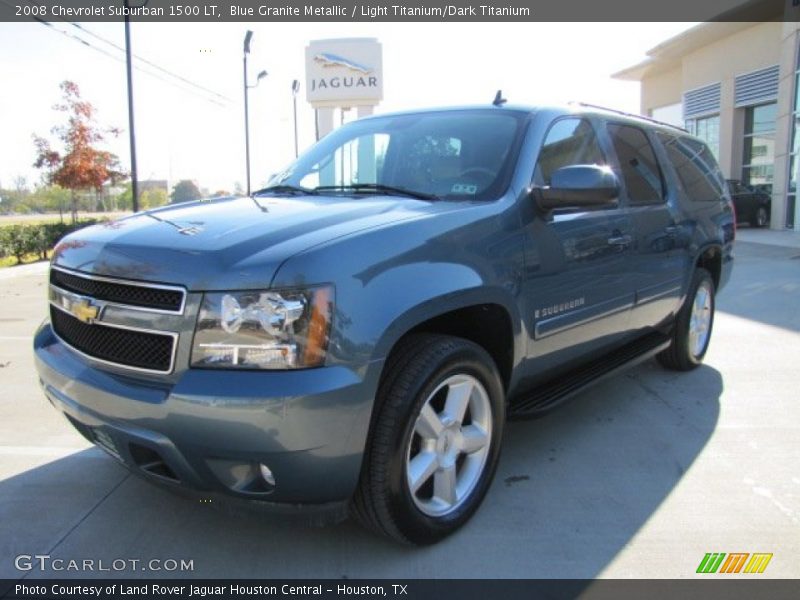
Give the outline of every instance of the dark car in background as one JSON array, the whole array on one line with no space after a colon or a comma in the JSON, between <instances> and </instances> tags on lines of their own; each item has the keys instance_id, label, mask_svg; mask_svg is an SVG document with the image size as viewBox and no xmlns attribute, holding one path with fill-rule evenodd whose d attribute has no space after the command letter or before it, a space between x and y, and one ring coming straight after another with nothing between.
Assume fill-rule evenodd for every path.
<instances>
[{"instance_id":1,"label":"dark car in background","mask_svg":"<svg viewBox=\"0 0 800 600\"><path fill-rule=\"evenodd\" d=\"M769 194L761 190L744 185L738 180L729 180L727 181L736 212L737 223L747 222L749 225L761 228L766 227L769 221L771 206L771 198Z\"/></svg>"}]
</instances>

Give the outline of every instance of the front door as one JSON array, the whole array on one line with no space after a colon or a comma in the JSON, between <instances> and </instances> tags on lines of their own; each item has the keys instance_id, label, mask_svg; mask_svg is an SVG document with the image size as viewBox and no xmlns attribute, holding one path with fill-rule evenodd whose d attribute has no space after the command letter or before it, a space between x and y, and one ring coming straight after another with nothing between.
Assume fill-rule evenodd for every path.
<instances>
[{"instance_id":1,"label":"front door","mask_svg":"<svg viewBox=\"0 0 800 600\"><path fill-rule=\"evenodd\" d=\"M525 372L529 379L544 379L556 374L552 370L557 367L561 370L621 341L627 334L629 313L634 301L634 289L628 273L632 252L632 234L630 220L621 207L611 209L554 211L551 219L536 215L526 226L526 264L524 282L524 310L529 342ZM556 121L551 125L537 159L533 185L547 186L553 171L565 166L594 164L608 165L592 121L583 118L567 117Z\"/></svg>"}]
</instances>

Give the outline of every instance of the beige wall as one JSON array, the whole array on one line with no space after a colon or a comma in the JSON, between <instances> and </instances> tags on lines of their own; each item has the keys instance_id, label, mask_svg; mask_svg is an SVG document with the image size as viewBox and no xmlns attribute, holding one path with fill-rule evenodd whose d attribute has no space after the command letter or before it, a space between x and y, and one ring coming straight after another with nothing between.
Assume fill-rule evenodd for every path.
<instances>
[{"instance_id":1,"label":"beige wall","mask_svg":"<svg viewBox=\"0 0 800 600\"><path fill-rule=\"evenodd\" d=\"M782 22L768 22L757 24L699 49L683 57L682 61L683 81L683 90L689 90L717 82L733 81L735 76L779 63L782 26Z\"/></svg>"},{"instance_id":2,"label":"beige wall","mask_svg":"<svg viewBox=\"0 0 800 600\"><path fill-rule=\"evenodd\" d=\"M641 95L641 112L645 115L650 115L653 109L682 102L682 71L680 67L675 68L662 74L647 77L642 80Z\"/></svg>"},{"instance_id":3,"label":"beige wall","mask_svg":"<svg viewBox=\"0 0 800 600\"><path fill-rule=\"evenodd\" d=\"M780 60L782 44L784 23L778 22L760 23L703 47L685 55L680 59L680 65L659 75L645 76L642 80L641 103L642 114L646 114L654 108L681 101L683 92L719 82L725 87L726 81L732 87L735 76L777 64Z\"/></svg>"}]
</instances>

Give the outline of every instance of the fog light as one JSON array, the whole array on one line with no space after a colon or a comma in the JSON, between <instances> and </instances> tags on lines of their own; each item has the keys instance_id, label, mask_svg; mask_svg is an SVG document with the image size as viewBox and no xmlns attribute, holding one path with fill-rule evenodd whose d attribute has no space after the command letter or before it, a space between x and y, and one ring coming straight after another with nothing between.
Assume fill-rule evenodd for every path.
<instances>
[{"instance_id":1,"label":"fog light","mask_svg":"<svg viewBox=\"0 0 800 600\"><path fill-rule=\"evenodd\" d=\"M271 486L275 486L276 485L274 476L269 468L265 464L260 464L259 467L260 473L265 482Z\"/></svg>"}]
</instances>

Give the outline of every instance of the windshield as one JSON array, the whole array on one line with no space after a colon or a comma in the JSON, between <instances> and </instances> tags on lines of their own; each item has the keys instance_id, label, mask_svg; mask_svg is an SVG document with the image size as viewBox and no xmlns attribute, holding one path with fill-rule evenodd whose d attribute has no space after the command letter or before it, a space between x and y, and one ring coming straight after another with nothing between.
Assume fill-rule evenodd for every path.
<instances>
[{"instance_id":1,"label":"windshield","mask_svg":"<svg viewBox=\"0 0 800 600\"><path fill-rule=\"evenodd\" d=\"M418 197L481 200L498 198L507 188L514 164L512 159L521 137L524 113L479 109L423 113L373 118L352 122L330 133L285 170L275 175L269 182L269 186L288 186L334 194L375 193L391 194L404 191Z\"/></svg>"}]
</instances>

